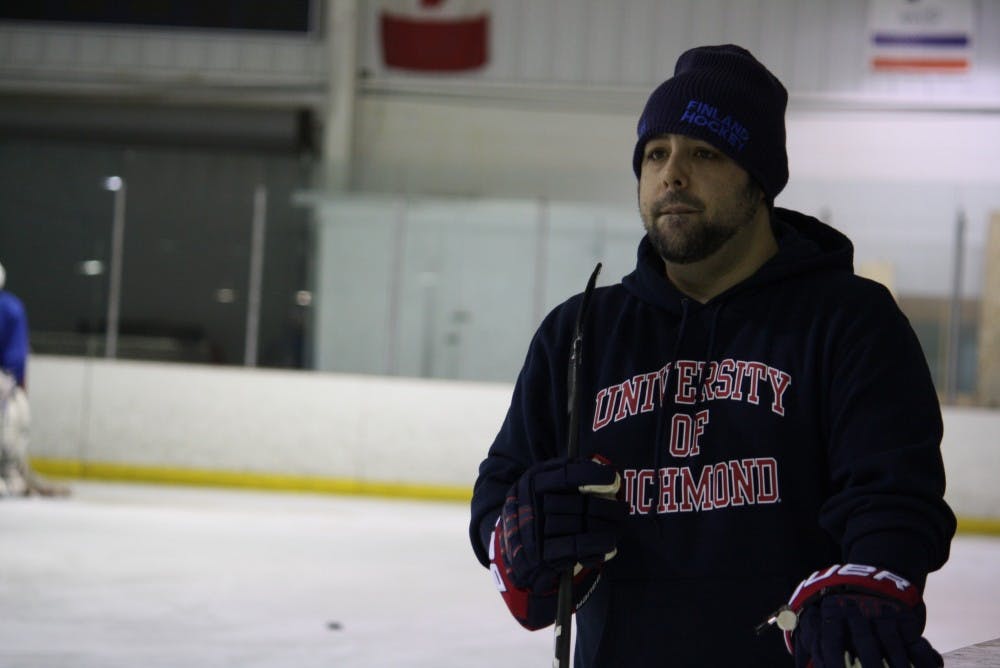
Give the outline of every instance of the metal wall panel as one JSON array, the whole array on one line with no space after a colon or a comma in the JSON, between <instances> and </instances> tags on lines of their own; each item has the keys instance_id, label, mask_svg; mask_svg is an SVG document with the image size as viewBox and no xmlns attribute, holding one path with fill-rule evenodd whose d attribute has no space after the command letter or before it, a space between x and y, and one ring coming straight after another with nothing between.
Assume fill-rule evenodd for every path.
<instances>
[{"instance_id":1,"label":"metal wall panel","mask_svg":"<svg viewBox=\"0 0 1000 668\"><path fill-rule=\"evenodd\" d=\"M851 105L873 100L997 108L1000 104L1000 1L979 0L975 5L978 16L970 73L957 75L874 74L868 70L867 0L512 0L485 2L491 15L490 60L486 67L472 72L430 76L385 67L381 56L379 18L384 3L380 0L358 0L359 64L366 89L424 91L473 96L518 88L540 91L585 90L605 95L624 90L647 90L668 76L679 53L697 44L736 42L749 48L786 83L794 99ZM179 86L238 86L308 87L315 98L329 84L327 46L320 35L281 36L194 31L80 27L46 27L0 22L0 87L79 86L97 83L116 85L151 83Z\"/></svg>"},{"instance_id":2,"label":"metal wall panel","mask_svg":"<svg viewBox=\"0 0 1000 668\"><path fill-rule=\"evenodd\" d=\"M1000 2L981 0L974 5L979 18L973 38L973 66L967 74L876 74L869 70L868 2L864 0L591 0L495 0L491 4L491 60L483 69L465 73L429 76L384 67L380 55L378 19L382 4L376 0L362 0L360 11L361 64L369 74L368 88L440 91L472 95L482 90L521 87L538 89L581 88L595 90L649 89L670 75L675 60L685 49L701 44L737 42L754 52L788 86L794 100L848 106L863 104L970 106L995 108L1000 106Z\"/></svg>"},{"instance_id":3,"label":"metal wall panel","mask_svg":"<svg viewBox=\"0 0 1000 668\"><path fill-rule=\"evenodd\" d=\"M208 86L310 86L320 89L326 82L325 45L321 39L299 36L219 33L203 31L153 30L129 28L45 27L15 23L0 23L0 88L8 90L44 90L54 92L90 87L105 88L151 85L193 89Z\"/></svg>"}]
</instances>

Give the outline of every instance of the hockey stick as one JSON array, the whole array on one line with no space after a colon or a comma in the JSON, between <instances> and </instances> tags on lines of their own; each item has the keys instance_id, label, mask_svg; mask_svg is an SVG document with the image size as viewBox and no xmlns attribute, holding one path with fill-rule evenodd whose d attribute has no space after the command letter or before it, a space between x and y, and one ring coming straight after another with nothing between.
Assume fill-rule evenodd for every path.
<instances>
[{"instance_id":1,"label":"hockey stick","mask_svg":"<svg viewBox=\"0 0 1000 668\"><path fill-rule=\"evenodd\" d=\"M568 393L568 428L567 457L575 458L579 452L578 435L579 413L577 395L582 349L582 328L589 305L590 298L602 265L598 262L589 279L578 310L569 361L567 389ZM574 568L570 567L560 578L557 600L557 611L554 630L555 638L555 655L552 668L569 668L572 615L572 585Z\"/></svg>"}]
</instances>

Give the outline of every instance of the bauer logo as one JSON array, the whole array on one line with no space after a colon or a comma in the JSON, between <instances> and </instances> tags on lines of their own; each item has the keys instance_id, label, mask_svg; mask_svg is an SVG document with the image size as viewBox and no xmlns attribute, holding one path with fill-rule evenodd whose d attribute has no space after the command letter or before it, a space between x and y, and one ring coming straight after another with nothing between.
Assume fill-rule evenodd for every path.
<instances>
[{"instance_id":1,"label":"bauer logo","mask_svg":"<svg viewBox=\"0 0 1000 668\"><path fill-rule=\"evenodd\" d=\"M720 113L718 108L698 100L693 99L688 102L680 119L681 123L686 123L705 128L722 139L727 144L738 152L743 150L750 139L750 133L745 126L731 116Z\"/></svg>"}]
</instances>

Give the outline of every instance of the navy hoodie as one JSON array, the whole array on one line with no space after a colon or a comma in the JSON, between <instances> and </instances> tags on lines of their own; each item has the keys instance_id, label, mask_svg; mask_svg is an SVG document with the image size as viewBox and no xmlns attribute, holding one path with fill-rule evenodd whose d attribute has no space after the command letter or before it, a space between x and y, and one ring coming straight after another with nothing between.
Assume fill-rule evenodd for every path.
<instances>
[{"instance_id":1,"label":"navy hoodie","mask_svg":"<svg viewBox=\"0 0 1000 668\"><path fill-rule=\"evenodd\" d=\"M943 499L945 480L940 448L943 422L927 364L910 325L884 286L853 275L853 247L846 237L816 219L778 208L772 218L780 251L747 280L703 304L682 295L667 279L662 261L645 237L639 245L637 268L619 284L595 290L583 335L583 365L580 377L580 456L603 455L621 472L629 514L617 556L606 564L597 589L577 612L576 666L792 666L778 630L755 634L754 627L788 598L797 583L815 570L837 563L859 563L889 569L922 586L927 574L945 563L956 520ZM480 469L473 494L470 533L477 558L486 566L488 538L508 489L531 464L565 453L568 355L580 294L551 311L533 338L505 420Z\"/></svg>"}]
</instances>

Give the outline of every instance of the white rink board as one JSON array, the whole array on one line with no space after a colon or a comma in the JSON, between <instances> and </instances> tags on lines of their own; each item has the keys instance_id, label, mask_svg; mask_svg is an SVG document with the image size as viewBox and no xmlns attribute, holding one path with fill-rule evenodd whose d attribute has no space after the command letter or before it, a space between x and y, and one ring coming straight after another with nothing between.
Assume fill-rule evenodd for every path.
<instances>
[{"instance_id":1,"label":"white rink board","mask_svg":"<svg viewBox=\"0 0 1000 668\"><path fill-rule=\"evenodd\" d=\"M472 486L478 466L504 417L513 387L503 384L399 378L45 356L31 359L29 388L34 421L30 454L35 457L128 465L329 477L376 482L402 482L427 485ZM947 499L960 517L1000 519L1000 485L995 485L995 472L1000 470L1000 411L946 407L943 451L948 477Z\"/></svg>"},{"instance_id":2,"label":"white rink board","mask_svg":"<svg viewBox=\"0 0 1000 668\"><path fill-rule=\"evenodd\" d=\"M58 459L143 466L279 474L438 485L472 485L478 465L504 416L511 392L508 386L241 368L38 356L31 361L30 388L33 416L31 456Z\"/></svg>"},{"instance_id":3,"label":"white rink board","mask_svg":"<svg viewBox=\"0 0 1000 668\"><path fill-rule=\"evenodd\" d=\"M946 668L995 668L1000 665L1000 638L950 652L944 656Z\"/></svg>"}]
</instances>

